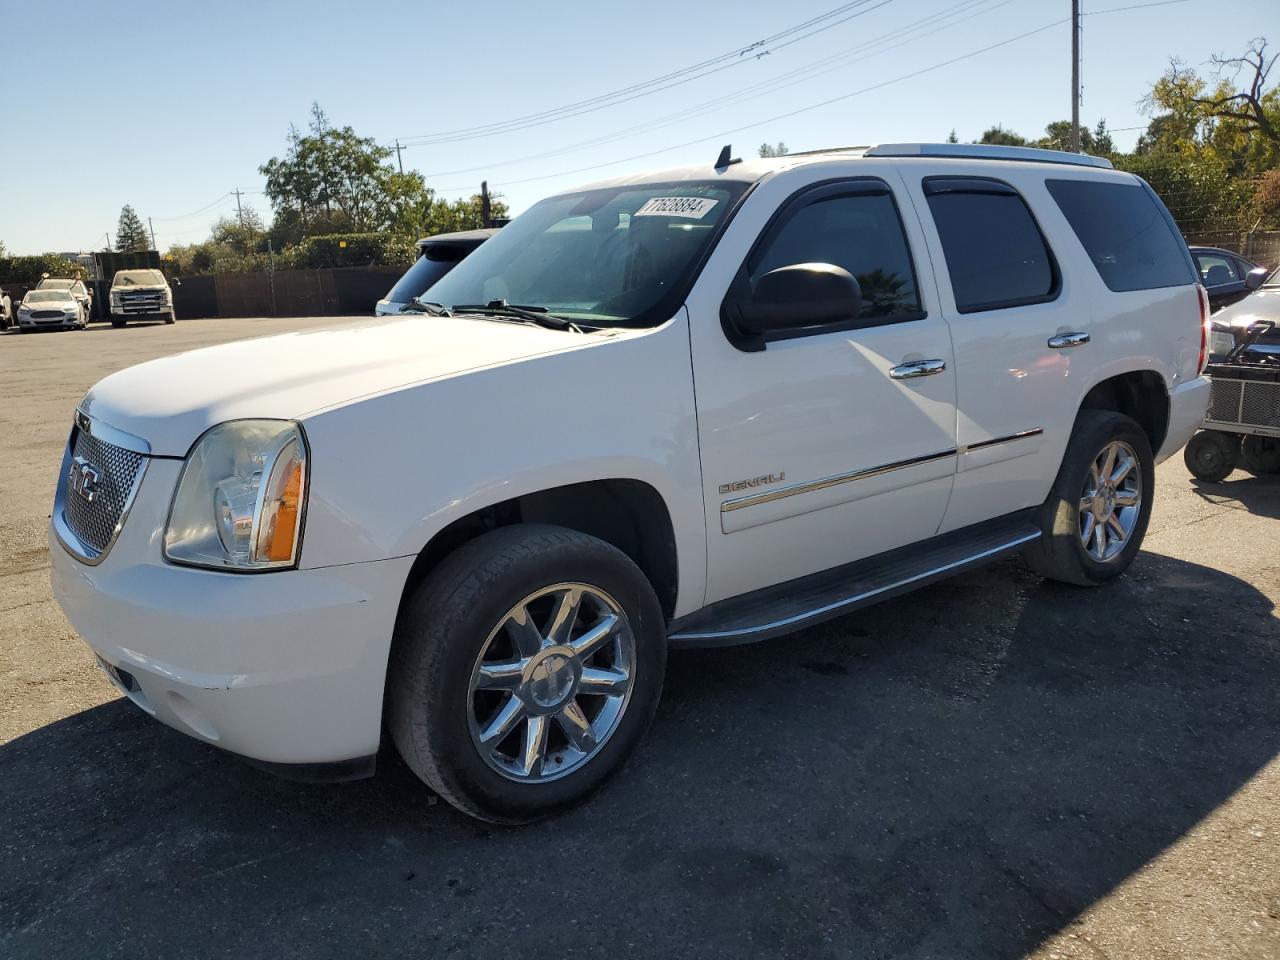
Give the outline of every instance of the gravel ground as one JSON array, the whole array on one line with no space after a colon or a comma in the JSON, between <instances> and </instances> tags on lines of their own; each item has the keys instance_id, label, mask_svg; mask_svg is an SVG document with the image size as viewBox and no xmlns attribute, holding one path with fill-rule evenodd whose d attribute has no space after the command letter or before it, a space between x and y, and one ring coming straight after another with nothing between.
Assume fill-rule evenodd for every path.
<instances>
[{"instance_id":1,"label":"gravel ground","mask_svg":"<svg viewBox=\"0 0 1280 960\"><path fill-rule=\"evenodd\" d=\"M146 359L222 341L338 321L298 319L189 321L177 325L0 338L0 880L0 957L377 957L384 956L621 957L1166 958L1280 958L1280 718L1276 711L1280 661L1280 481L1238 473L1222 484L1195 484L1177 457L1157 470L1158 499L1144 553L1120 583L1091 592L1042 583L1014 559L815 629L749 648L673 654L655 728L633 762L594 802L553 821L512 831L473 823L432 798L390 753L373 780L332 786L284 783L151 721L112 691L50 597L45 530L54 479L74 404L99 376Z\"/></svg>"}]
</instances>

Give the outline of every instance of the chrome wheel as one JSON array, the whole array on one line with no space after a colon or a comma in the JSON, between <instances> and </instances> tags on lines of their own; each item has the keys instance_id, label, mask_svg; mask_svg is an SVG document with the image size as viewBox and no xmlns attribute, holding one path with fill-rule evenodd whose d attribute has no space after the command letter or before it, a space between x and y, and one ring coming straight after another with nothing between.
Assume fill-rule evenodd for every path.
<instances>
[{"instance_id":1,"label":"chrome wheel","mask_svg":"<svg viewBox=\"0 0 1280 960\"><path fill-rule=\"evenodd\" d=\"M1130 445L1122 441L1115 440L1107 443L1091 463L1079 504L1079 534L1083 548L1097 562L1110 562L1124 550L1137 524L1141 510L1141 471L1137 454Z\"/></svg>"},{"instance_id":2,"label":"chrome wheel","mask_svg":"<svg viewBox=\"0 0 1280 960\"><path fill-rule=\"evenodd\" d=\"M622 606L601 590L581 583L559 583L533 593L509 610L486 640L474 664L469 689L469 724L473 744L488 765L505 777L522 782L546 782L569 774L595 757L618 726L630 699L636 666L634 634Z\"/></svg>"}]
</instances>

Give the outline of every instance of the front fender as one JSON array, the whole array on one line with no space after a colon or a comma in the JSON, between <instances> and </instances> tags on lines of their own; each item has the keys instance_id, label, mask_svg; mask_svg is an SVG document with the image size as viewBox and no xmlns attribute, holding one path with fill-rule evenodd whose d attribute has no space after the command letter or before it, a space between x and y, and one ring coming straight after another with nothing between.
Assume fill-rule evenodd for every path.
<instances>
[{"instance_id":1,"label":"front fender","mask_svg":"<svg viewBox=\"0 0 1280 960\"><path fill-rule=\"evenodd\" d=\"M586 336L579 347L408 387L320 412L303 419L311 450L312 472L301 558L303 568L416 555L440 530L470 513L515 497L581 482L609 479L636 479L654 488L667 504L676 538L681 610L699 607L705 594L705 531L687 322L684 311L660 328L605 337Z\"/></svg>"}]
</instances>

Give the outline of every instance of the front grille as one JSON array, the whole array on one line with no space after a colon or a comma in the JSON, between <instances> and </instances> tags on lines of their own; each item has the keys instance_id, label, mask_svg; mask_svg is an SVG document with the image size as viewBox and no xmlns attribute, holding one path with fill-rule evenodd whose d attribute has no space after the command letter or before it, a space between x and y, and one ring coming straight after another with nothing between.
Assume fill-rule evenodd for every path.
<instances>
[{"instance_id":1,"label":"front grille","mask_svg":"<svg viewBox=\"0 0 1280 960\"><path fill-rule=\"evenodd\" d=\"M1241 404L1241 423L1250 426L1280 428L1280 384L1245 381Z\"/></svg>"},{"instance_id":2,"label":"front grille","mask_svg":"<svg viewBox=\"0 0 1280 960\"><path fill-rule=\"evenodd\" d=\"M1207 420L1256 427L1280 428L1280 382L1275 383L1246 380L1213 379Z\"/></svg>"},{"instance_id":3,"label":"front grille","mask_svg":"<svg viewBox=\"0 0 1280 960\"><path fill-rule=\"evenodd\" d=\"M40 320L43 319L62 319L65 315L63 310L39 310L37 311L32 311L30 315L32 319Z\"/></svg>"},{"instance_id":4,"label":"front grille","mask_svg":"<svg viewBox=\"0 0 1280 960\"><path fill-rule=\"evenodd\" d=\"M72 452L72 471L78 470L78 458L83 458L101 477L94 487L92 500L75 489L67 476L60 481L66 486L64 517L69 529L87 546L101 556L111 543L122 515L128 504L145 459L143 455L109 443L77 427L74 432Z\"/></svg>"},{"instance_id":5,"label":"front grille","mask_svg":"<svg viewBox=\"0 0 1280 960\"><path fill-rule=\"evenodd\" d=\"M1224 422L1238 422L1240 399L1244 381L1235 380L1223 380L1215 379L1212 383L1208 413L1207 419Z\"/></svg>"}]
</instances>

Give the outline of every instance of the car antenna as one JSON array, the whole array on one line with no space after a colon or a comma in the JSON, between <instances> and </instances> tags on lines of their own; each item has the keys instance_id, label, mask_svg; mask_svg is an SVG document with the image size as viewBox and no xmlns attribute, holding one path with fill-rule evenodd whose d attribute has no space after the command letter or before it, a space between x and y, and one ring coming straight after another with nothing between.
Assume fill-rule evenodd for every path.
<instances>
[{"instance_id":1,"label":"car antenna","mask_svg":"<svg viewBox=\"0 0 1280 960\"><path fill-rule=\"evenodd\" d=\"M715 164L715 169L724 169L734 164L741 163L741 158L731 158L732 149L731 144L726 144L722 149Z\"/></svg>"}]
</instances>

